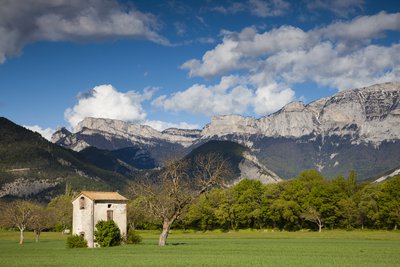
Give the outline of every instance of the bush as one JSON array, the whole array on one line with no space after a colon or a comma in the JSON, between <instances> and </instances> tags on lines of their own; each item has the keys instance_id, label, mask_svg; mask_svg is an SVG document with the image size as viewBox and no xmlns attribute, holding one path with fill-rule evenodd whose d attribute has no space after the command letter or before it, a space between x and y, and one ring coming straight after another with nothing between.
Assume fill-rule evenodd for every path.
<instances>
[{"instance_id":1,"label":"bush","mask_svg":"<svg viewBox=\"0 0 400 267\"><path fill-rule=\"evenodd\" d=\"M127 237L127 244L137 244L142 242L142 237L138 234L132 229L129 229Z\"/></svg>"},{"instance_id":2,"label":"bush","mask_svg":"<svg viewBox=\"0 0 400 267\"><path fill-rule=\"evenodd\" d=\"M84 238L83 236L77 235L72 235L67 238L67 247L70 248L82 248L87 247L87 242Z\"/></svg>"},{"instance_id":3,"label":"bush","mask_svg":"<svg viewBox=\"0 0 400 267\"><path fill-rule=\"evenodd\" d=\"M121 236L119 228L117 224L112 220L108 221L99 221L96 225L97 232L96 230L95 234L96 240L98 244L102 247L107 247L119 245L121 241Z\"/></svg>"}]
</instances>

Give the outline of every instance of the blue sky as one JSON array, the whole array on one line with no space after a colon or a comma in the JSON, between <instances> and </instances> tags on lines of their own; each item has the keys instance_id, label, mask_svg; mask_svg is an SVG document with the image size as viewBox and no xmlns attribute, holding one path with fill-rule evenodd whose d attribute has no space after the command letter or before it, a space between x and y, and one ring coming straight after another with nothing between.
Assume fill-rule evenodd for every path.
<instances>
[{"instance_id":1,"label":"blue sky","mask_svg":"<svg viewBox=\"0 0 400 267\"><path fill-rule=\"evenodd\" d=\"M147 124L159 129L170 127L201 128L215 115L232 114L259 117L267 115L291 101L301 100L306 103L342 90L400 79L400 1L328 0L295 1L281 0L173 1L61 0L57 1L41 0L0 0L0 115L36 130L47 136L58 127L63 126L72 129L84 117L104 117Z\"/></svg>"}]
</instances>

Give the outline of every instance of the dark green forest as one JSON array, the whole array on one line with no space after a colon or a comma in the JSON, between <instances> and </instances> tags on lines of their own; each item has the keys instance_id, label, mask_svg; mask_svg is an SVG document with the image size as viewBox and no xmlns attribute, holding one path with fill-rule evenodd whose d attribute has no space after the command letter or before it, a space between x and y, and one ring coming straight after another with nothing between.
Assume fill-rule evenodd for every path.
<instances>
[{"instance_id":1,"label":"dark green forest","mask_svg":"<svg viewBox=\"0 0 400 267\"><path fill-rule=\"evenodd\" d=\"M229 188L215 188L208 193L200 196L196 201L189 206L183 216L174 224L175 228L194 229L204 231L218 229L225 231L251 228L255 229L270 228L292 231L307 229L318 231L319 226L323 229L362 229L366 228L375 229L396 229L400 221L400 175L382 183L357 183L357 176L355 172L351 172L348 177L339 176L333 179L326 179L318 172L314 170L308 170L299 174L297 178L273 184L266 185L254 180L243 180ZM129 205L129 222L135 227L141 229L159 228L161 223L149 215L140 198L131 201Z\"/></svg>"}]
</instances>

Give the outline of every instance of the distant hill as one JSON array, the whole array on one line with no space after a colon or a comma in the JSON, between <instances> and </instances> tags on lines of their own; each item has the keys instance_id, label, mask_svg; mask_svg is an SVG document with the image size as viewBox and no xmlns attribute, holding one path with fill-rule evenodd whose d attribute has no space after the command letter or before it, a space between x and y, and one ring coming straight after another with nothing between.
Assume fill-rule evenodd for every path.
<instances>
[{"instance_id":1,"label":"distant hill","mask_svg":"<svg viewBox=\"0 0 400 267\"><path fill-rule=\"evenodd\" d=\"M193 159L200 155L204 155L210 153L217 153L222 155L223 159L227 161L231 166L235 175L235 176L231 182L236 182L242 179L260 180L264 183L273 183L282 180L279 176L265 166L258 162L257 158L251 154L251 150L240 144L230 141L224 141L212 140L206 142L192 150L185 158Z\"/></svg>"},{"instance_id":2,"label":"distant hill","mask_svg":"<svg viewBox=\"0 0 400 267\"><path fill-rule=\"evenodd\" d=\"M5 118L1 117L0 120L0 197L6 197L8 198L19 197L23 198L30 197L45 201L57 194L63 192L66 183L70 183L74 189L107 190L116 190L124 188L130 178L111 171L105 170L95 166L85 159L84 155L59 146L47 141L38 134L31 131L12 122Z\"/></svg>"},{"instance_id":3,"label":"distant hill","mask_svg":"<svg viewBox=\"0 0 400 267\"><path fill-rule=\"evenodd\" d=\"M95 147L88 147L78 153L81 159L103 169L116 172L125 175L129 176L140 168L145 170L152 169L156 167L155 160L150 157L149 153L139 148L133 147L129 147L111 151L99 149Z\"/></svg>"}]
</instances>

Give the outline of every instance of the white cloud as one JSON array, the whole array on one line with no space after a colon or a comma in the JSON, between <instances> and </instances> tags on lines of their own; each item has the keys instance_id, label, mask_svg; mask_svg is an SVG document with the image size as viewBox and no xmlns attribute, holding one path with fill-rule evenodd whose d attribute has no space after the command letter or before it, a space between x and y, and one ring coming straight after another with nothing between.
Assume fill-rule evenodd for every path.
<instances>
[{"instance_id":1,"label":"white cloud","mask_svg":"<svg viewBox=\"0 0 400 267\"><path fill-rule=\"evenodd\" d=\"M239 2L235 2L230 5L222 6L216 6L211 8L211 10L219 13L226 14L235 14L240 12L244 12L246 9L247 8L245 4Z\"/></svg>"},{"instance_id":2,"label":"white cloud","mask_svg":"<svg viewBox=\"0 0 400 267\"><path fill-rule=\"evenodd\" d=\"M314 33L318 35L322 38L327 38L334 42L354 42L359 43L368 42L372 39L382 37L386 31L400 31L400 13L396 13L390 14L383 12L381 12L375 15L358 17L348 22L341 21L333 23L323 28L314 30Z\"/></svg>"},{"instance_id":3,"label":"white cloud","mask_svg":"<svg viewBox=\"0 0 400 267\"><path fill-rule=\"evenodd\" d=\"M240 68L239 63L235 66L232 65L232 62L238 63L241 56L241 54L236 51L237 42L228 39L224 40L223 44L219 44L216 48L205 53L201 61L194 59L187 61L180 67L184 69L189 69L189 76L202 76L207 77L222 73L228 70L235 68Z\"/></svg>"},{"instance_id":4,"label":"white cloud","mask_svg":"<svg viewBox=\"0 0 400 267\"><path fill-rule=\"evenodd\" d=\"M36 132L40 134L43 137L49 141L51 141L51 137L55 130L50 128L43 128L37 125L33 125L29 126L28 125L24 125L22 126L34 132Z\"/></svg>"},{"instance_id":5,"label":"white cloud","mask_svg":"<svg viewBox=\"0 0 400 267\"><path fill-rule=\"evenodd\" d=\"M356 12L357 11L362 10L365 3L365 1L363 0L332 0L328 1L324 0L308 0L307 2L307 6L310 10L314 11L315 10L327 10L332 12L339 16L345 17Z\"/></svg>"},{"instance_id":6,"label":"white cloud","mask_svg":"<svg viewBox=\"0 0 400 267\"><path fill-rule=\"evenodd\" d=\"M294 99L295 94L293 90L284 86L276 84L277 83L273 83L256 89L255 95L253 104L255 113L262 115L268 114L281 108L288 103Z\"/></svg>"},{"instance_id":7,"label":"white cloud","mask_svg":"<svg viewBox=\"0 0 400 267\"><path fill-rule=\"evenodd\" d=\"M169 128L198 129L199 125L185 122L175 123L166 122L158 120L151 120L147 119L147 114L142 106L142 101L148 101L152 98L154 93L159 88L154 88L148 87L141 93L133 91L123 92L118 91L117 89L110 85L100 85L95 87L88 93L80 94L78 97L78 102L74 107L66 109L63 116L70 125L72 129L81 121L87 117L114 119L147 125L148 125L160 131ZM50 129L53 134L54 131Z\"/></svg>"},{"instance_id":8,"label":"white cloud","mask_svg":"<svg viewBox=\"0 0 400 267\"><path fill-rule=\"evenodd\" d=\"M245 2L234 2L229 5L221 5L212 7L211 10L220 13L227 15L228 14L236 14L242 12L246 12L258 17L263 17L263 18L267 17L280 16L284 15L288 10L290 6L290 2L283 0L249 0Z\"/></svg>"},{"instance_id":9,"label":"white cloud","mask_svg":"<svg viewBox=\"0 0 400 267\"><path fill-rule=\"evenodd\" d=\"M206 52L201 60L192 59L182 64L181 68L187 69L190 76L200 76L208 78L240 70L243 72L248 71L245 75L257 89L274 84L289 88L296 84L310 81L320 85L333 87L341 90L386 81L392 81L398 79L400 60L398 43L386 44L372 44L374 39L383 38L386 31L400 31L400 13L389 14L383 12L372 16L365 16L356 18L350 21L342 21L333 23L324 27L320 27L306 31L296 27L286 25L259 34L255 28L245 28L239 33L223 31L223 41L213 49ZM290 94L283 98L288 99Z\"/></svg>"},{"instance_id":10,"label":"white cloud","mask_svg":"<svg viewBox=\"0 0 400 267\"><path fill-rule=\"evenodd\" d=\"M201 127L197 124L192 124L184 122L177 123L173 123L156 120L149 120L142 123L145 125L151 126L153 128L159 131L162 131L169 128L188 129L198 129Z\"/></svg>"},{"instance_id":11,"label":"white cloud","mask_svg":"<svg viewBox=\"0 0 400 267\"><path fill-rule=\"evenodd\" d=\"M179 112L183 111L195 114L207 115L208 116L230 114L243 114L249 111L253 111L260 115L265 115L280 108L284 105L293 100L294 96L294 92L289 88L276 84L266 84L255 89L256 83L245 77L231 76L224 76L218 84L210 86L200 84L196 84L183 91L180 91L168 96L164 95L159 97L151 103L155 106L160 107L167 111Z\"/></svg>"},{"instance_id":12,"label":"white cloud","mask_svg":"<svg viewBox=\"0 0 400 267\"><path fill-rule=\"evenodd\" d=\"M157 19L153 15L141 12L126 6L115 0L90 0L86 1L74 0L59 0L55 1L41 0L26 0L22 1L8 0L0 0L0 63L3 63L7 56L18 55L23 47L28 43L44 40L59 41L94 41L110 39L127 38L140 38L163 44L169 44L168 41L157 33L159 26Z\"/></svg>"},{"instance_id":13,"label":"white cloud","mask_svg":"<svg viewBox=\"0 0 400 267\"><path fill-rule=\"evenodd\" d=\"M115 88L110 85L101 85L93 88L88 94L84 94L78 97L78 102L74 107L66 109L64 116L71 126L74 127L86 117L90 117L114 119L136 122L143 122L146 118L146 114L141 105L142 101L147 100L152 96L152 90L146 90L143 94L133 91L129 91L125 93L117 91Z\"/></svg>"},{"instance_id":14,"label":"white cloud","mask_svg":"<svg viewBox=\"0 0 400 267\"><path fill-rule=\"evenodd\" d=\"M396 44L389 47L383 47L372 45L366 47L348 54L340 55L331 43L325 42L317 45L307 51L295 51L284 53L278 53L270 57L265 61L262 69L251 77L254 79L265 79L267 78L281 80L288 84L302 83L306 81L313 81L320 85L333 87L341 90L355 88L377 83L397 80L400 68L400 45Z\"/></svg>"},{"instance_id":15,"label":"white cloud","mask_svg":"<svg viewBox=\"0 0 400 267\"><path fill-rule=\"evenodd\" d=\"M160 96L151 103L155 106L161 107L165 110L174 112L185 111L195 114L201 114L211 116L217 114L230 114L234 113L239 114L246 112L254 93L246 87L245 82L235 76L228 76L222 78L219 84L212 86L208 86L200 84L196 84L183 91L177 92L169 96L165 95Z\"/></svg>"},{"instance_id":16,"label":"white cloud","mask_svg":"<svg viewBox=\"0 0 400 267\"><path fill-rule=\"evenodd\" d=\"M268 1L256 0L250 0L248 1L250 13L256 16L261 17L283 16L288 10L290 6L289 2L287 2L283 0L272 0Z\"/></svg>"}]
</instances>

